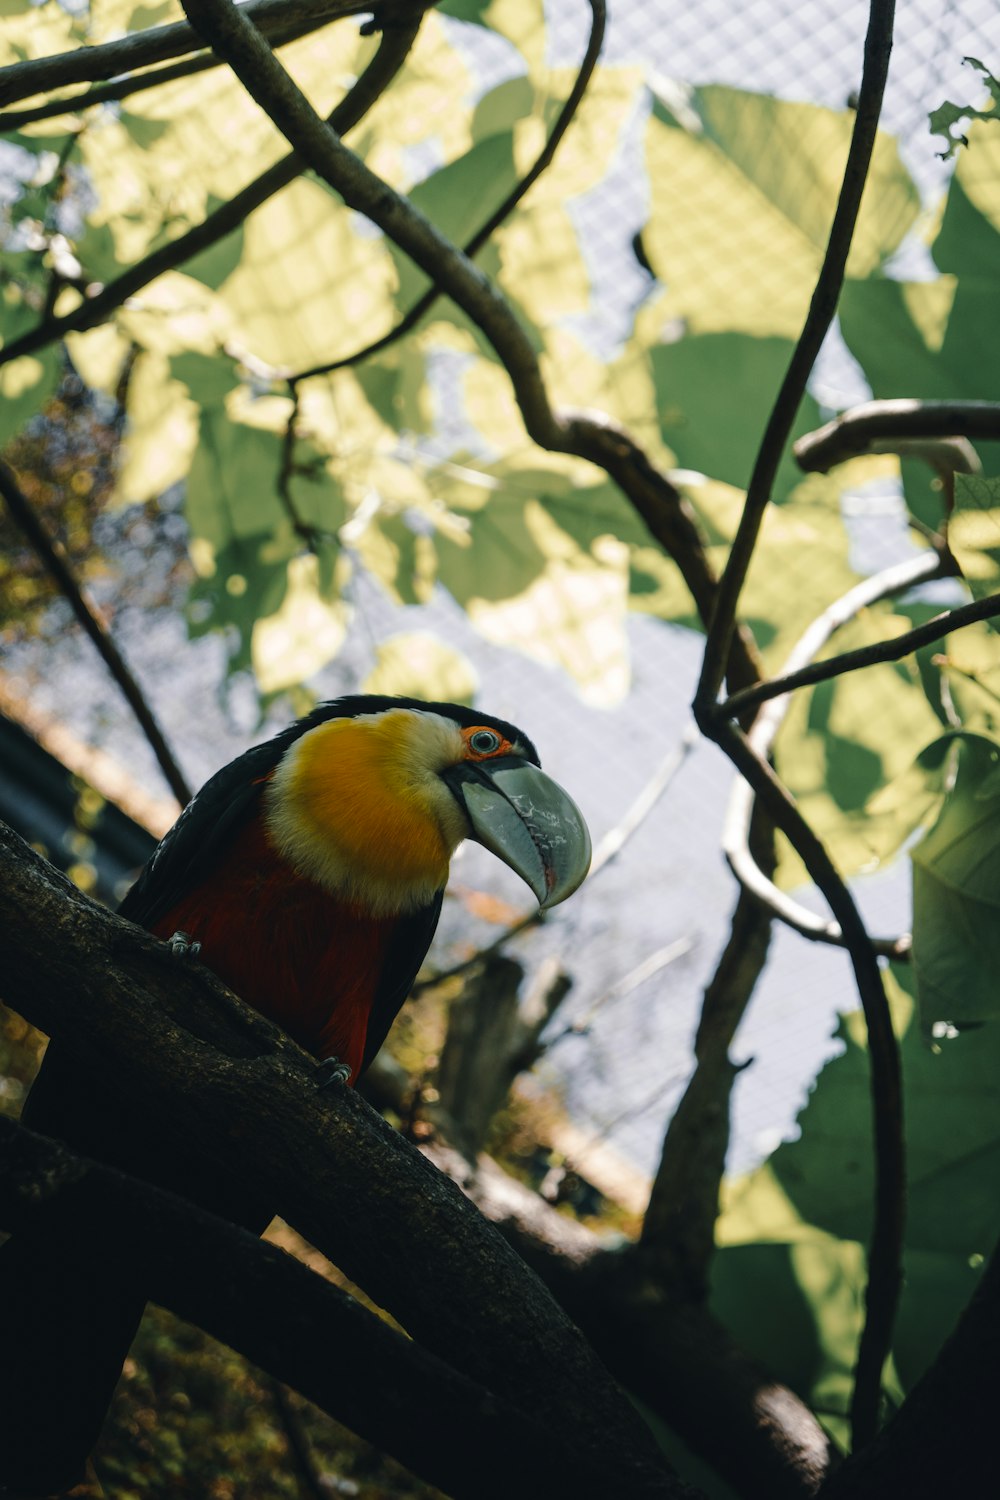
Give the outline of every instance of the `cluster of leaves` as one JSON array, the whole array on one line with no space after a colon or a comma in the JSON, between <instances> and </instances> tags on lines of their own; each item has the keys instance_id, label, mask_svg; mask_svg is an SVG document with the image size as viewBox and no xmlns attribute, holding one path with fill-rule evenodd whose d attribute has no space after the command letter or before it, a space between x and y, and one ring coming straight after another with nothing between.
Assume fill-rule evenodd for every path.
<instances>
[{"instance_id":1,"label":"cluster of leaves","mask_svg":"<svg viewBox=\"0 0 1000 1500\"><path fill-rule=\"evenodd\" d=\"M294 403L285 377L349 356L393 327L426 287L425 277L314 180L301 178L277 194L217 246L146 287L104 327L68 338L70 357L92 387L115 390L123 363L136 350L117 500L143 503L184 477L197 583L189 606L192 631L232 627L233 668L252 665L264 693L301 682L341 647L349 622L350 576L361 565L401 603L423 601L438 584L462 604L481 633L568 670L591 701L611 704L628 688L625 624L630 608L691 624L687 594L621 495L586 463L542 455L527 442L503 369L466 317L442 300L417 333L357 366L301 381ZM850 130L849 116L724 88L702 88L681 101L653 100L644 145L652 208L641 242L660 285L639 308L620 357L598 360L577 330L593 309L590 258L580 241L572 203L601 184L645 90L639 69L601 67L555 163L479 256L530 331L556 404L603 411L626 424L656 460L692 475L691 496L718 551L729 541L758 434L812 290ZM453 3L428 16L405 72L352 135L351 146L461 244L528 170L573 76L547 60L542 5ZM85 214L69 244L85 283L103 282L193 224L281 155L281 138L232 78L211 72L131 96L122 107L25 126L17 142L37 162L56 160L85 187ZM787 576L807 540L823 551L822 597L834 597L852 578L838 503L844 479L798 484L792 465L782 466L778 495L786 511L769 529L748 607L777 654L804 623L803 598ZM920 205L893 142L880 141L851 271L873 278L913 225ZM341 79L357 74L374 44L343 24L285 49L282 57L321 110L331 106ZM9 289L8 338L35 320L66 218L31 196L32 247L17 254L20 281ZM470 27L503 36L513 77L476 99L468 62ZM4 21L10 50L55 46L33 12ZM31 355L4 370L36 404L52 374ZM89 38L149 20L123 4L93 8ZM51 4L41 10L69 44L83 26ZM70 308L80 293L63 285L55 310ZM797 430L816 424L817 408L807 402ZM56 175L36 193L65 196Z\"/></svg>"}]
</instances>

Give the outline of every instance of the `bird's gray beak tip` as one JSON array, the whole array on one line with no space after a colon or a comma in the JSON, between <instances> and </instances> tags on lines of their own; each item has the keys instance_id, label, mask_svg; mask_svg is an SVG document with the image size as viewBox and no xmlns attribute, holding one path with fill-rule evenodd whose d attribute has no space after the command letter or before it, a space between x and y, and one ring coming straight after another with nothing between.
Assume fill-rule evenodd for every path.
<instances>
[{"instance_id":1,"label":"bird's gray beak tip","mask_svg":"<svg viewBox=\"0 0 1000 1500\"><path fill-rule=\"evenodd\" d=\"M531 762L506 760L495 765L481 764L477 774L464 777L459 784L462 799L471 824L471 836L511 867L531 889L542 911L548 911L576 892L590 870L591 842L584 818L567 792Z\"/></svg>"}]
</instances>

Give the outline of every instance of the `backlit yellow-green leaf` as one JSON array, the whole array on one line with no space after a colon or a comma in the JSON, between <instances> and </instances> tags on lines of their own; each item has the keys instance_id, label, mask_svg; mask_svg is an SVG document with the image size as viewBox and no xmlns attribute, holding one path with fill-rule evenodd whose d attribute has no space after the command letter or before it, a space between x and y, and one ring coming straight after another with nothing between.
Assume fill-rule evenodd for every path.
<instances>
[{"instance_id":1,"label":"backlit yellow-green leaf","mask_svg":"<svg viewBox=\"0 0 1000 1500\"><path fill-rule=\"evenodd\" d=\"M319 565L314 555L295 557L288 563L288 587L281 608L269 617L258 619L253 628L251 650L253 668L262 694L278 692L302 682L336 656L345 640L351 613L350 606L338 598L331 602L322 596L319 587Z\"/></svg>"},{"instance_id":2,"label":"backlit yellow-green leaf","mask_svg":"<svg viewBox=\"0 0 1000 1500\"><path fill-rule=\"evenodd\" d=\"M713 85L658 101L647 130L647 163L652 193L652 211L642 239L645 251L666 290L649 315L662 323L680 317L693 332L736 330L761 335L798 336L823 254L853 124L853 115ZM899 244L919 211L919 198L890 137L878 139L849 263L851 275L869 276Z\"/></svg>"},{"instance_id":3,"label":"backlit yellow-green leaf","mask_svg":"<svg viewBox=\"0 0 1000 1500\"><path fill-rule=\"evenodd\" d=\"M982 598L1000 590L1000 478L989 478L977 475L955 475L955 507L948 526L948 541L975 598Z\"/></svg>"},{"instance_id":4,"label":"backlit yellow-green leaf","mask_svg":"<svg viewBox=\"0 0 1000 1500\"><path fill-rule=\"evenodd\" d=\"M86 332L69 334L66 340L67 349L74 366L88 386L109 395L115 394L129 351L130 343L113 324L104 324Z\"/></svg>"},{"instance_id":5,"label":"backlit yellow-green leaf","mask_svg":"<svg viewBox=\"0 0 1000 1500\"><path fill-rule=\"evenodd\" d=\"M214 293L202 283L178 271L169 271L159 277L128 301L118 314L118 324L123 333L142 347L168 356L192 350L205 354L215 354L234 332L233 321L228 309Z\"/></svg>"},{"instance_id":6,"label":"backlit yellow-green leaf","mask_svg":"<svg viewBox=\"0 0 1000 1500\"><path fill-rule=\"evenodd\" d=\"M434 701L471 703L478 686L477 673L467 657L429 632L415 631L390 636L378 645L376 665L364 680L361 691L392 696L412 696Z\"/></svg>"},{"instance_id":7,"label":"backlit yellow-green leaf","mask_svg":"<svg viewBox=\"0 0 1000 1500\"><path fill-rule=\"evenodd\" d=\"M391 326L395 272L381 240L361 237L352 226L352 218L330 191L315 182L299 179L259 209L245 223L243 255L238 269L222 284L218 296L233 319L232 341L245 353L278 369L299 370L344 356Z\"/></svg>"},{"instance_id":8,"label":"backlit yellow-green leaf","mask_svg":"<svg viewBox=\"0 0 1000 1500\"><path fill-rule=\"evenodd\" d=\"M168 359L162 353L150 351L140 355L135 363L129 383L127 419L120 458L115 494L119 504L132 504L158 498L171 485L185 477L189 470L198 440L198 410L183 384L170 376Z\"/></svg>"},{"instance_id":9,"label":"backlit yellow-green leaf","mask_svg":"<svg viewBox=\"0 0 1000 1500\"><path fill-rule=\"evenodd\" d=\"M588 554L582 552L536 503L529 502L525 509L525 526L548 561L540 575L519 596L493 601L471 597L465 605L471 621L487 639L521 651L533 659L565 670L575 681L585 702L607 708L622 700L631 680L626 632L628 581L628 548L608 537Z\"/></svg>"}]
</instances>

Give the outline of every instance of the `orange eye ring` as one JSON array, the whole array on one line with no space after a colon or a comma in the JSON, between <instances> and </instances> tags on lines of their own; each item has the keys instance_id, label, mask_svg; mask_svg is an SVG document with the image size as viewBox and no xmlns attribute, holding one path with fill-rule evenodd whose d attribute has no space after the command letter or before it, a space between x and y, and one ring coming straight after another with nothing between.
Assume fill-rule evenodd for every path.
<instances>
[{"instance_id":1,"label":"orange eye ring","mask_svg":"<svg viewBox=\"0 0 1000 1500\"><path fill-rule=\"evenodd\" d=\"M462 731L462 736L465 741L469 759L482 760L512 751L512 745L493 728L487 725L471 727Z\"/></svg>"}]
</instances>

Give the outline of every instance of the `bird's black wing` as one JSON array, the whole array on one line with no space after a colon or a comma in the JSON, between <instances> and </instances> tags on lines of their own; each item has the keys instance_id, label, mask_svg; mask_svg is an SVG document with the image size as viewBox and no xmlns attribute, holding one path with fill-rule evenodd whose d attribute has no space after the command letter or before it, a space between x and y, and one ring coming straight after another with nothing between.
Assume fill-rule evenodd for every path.
<instances>
[{"instance_id":1,"label":"bird's black wing","mask_svg":"<svg viewBox=\"0 0 1000 1500\"><path fill-rule=\"evenodd\" d=\"M429 947L438 923L443 897L441 890L430 904L414 913L401 918L393 933L389 950L369 1018L365 1048L361 1071L365 1071L381 1047L394 1019L408 996Z\"/></svg>"},{"instance_id":2,"label":"bird's black wing","mask_svg":"<svg viewBox=\"0 0 1000 1500\"><path fill-rule=\"evenodd\" d=\"M150 928L205 876L218 856L254 812L266 781L294 736L287 731L272 740L253 748L216 772L196 795L158 845L119 907L119 913L140 925Z\"/></svg>"}]
</instances>

